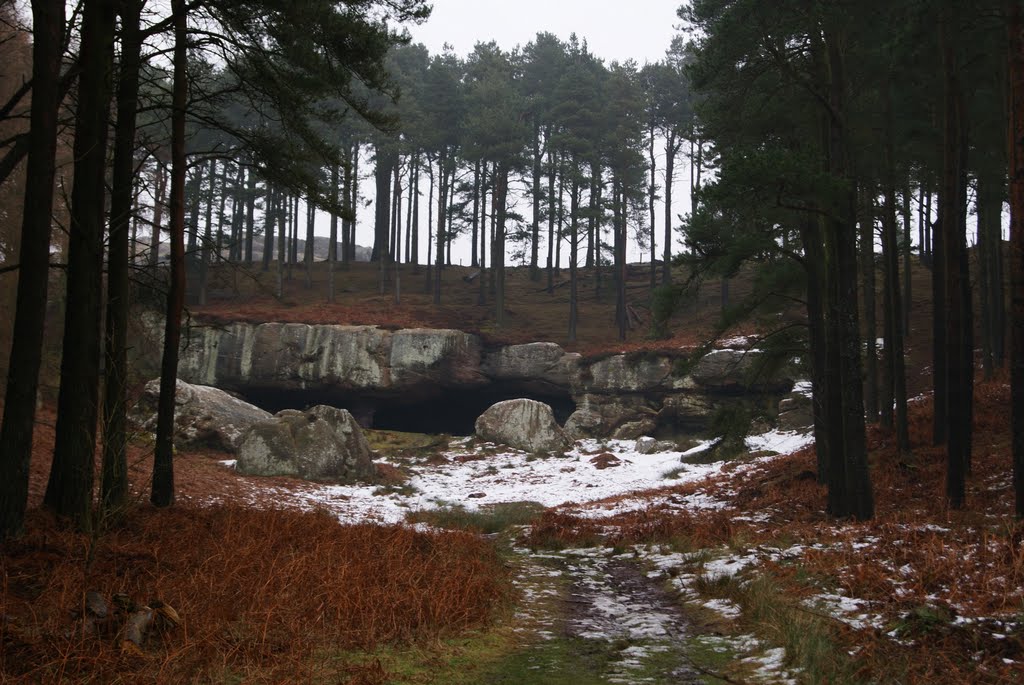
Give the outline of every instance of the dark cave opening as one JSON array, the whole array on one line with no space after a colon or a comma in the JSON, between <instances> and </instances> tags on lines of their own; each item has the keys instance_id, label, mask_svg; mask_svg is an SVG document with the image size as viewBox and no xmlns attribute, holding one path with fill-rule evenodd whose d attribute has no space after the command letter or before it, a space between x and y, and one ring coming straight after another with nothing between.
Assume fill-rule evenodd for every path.
<instances>
[{"instance_id":1,"label":"dark cave opening","mask_svg":"<svg viewBox=\"0 0 1024 685\"><path fill-rule=\"evenodd\" d=\"M249 402L273 413L286 409L302 409L321 404L349 410L364 428L431 434L470 435L474 433L476 419L490 406L500 401L521 398L533 399L550 405L559 424L563 425L577 407L568 395L550 395L525 391L520 387L495 385L474 389L442 389L427 395L408 394L396 397L363 395L345 391L326 389L287 390L275 389L244 389L239 393Z\"/></svg>"}]
</instances>

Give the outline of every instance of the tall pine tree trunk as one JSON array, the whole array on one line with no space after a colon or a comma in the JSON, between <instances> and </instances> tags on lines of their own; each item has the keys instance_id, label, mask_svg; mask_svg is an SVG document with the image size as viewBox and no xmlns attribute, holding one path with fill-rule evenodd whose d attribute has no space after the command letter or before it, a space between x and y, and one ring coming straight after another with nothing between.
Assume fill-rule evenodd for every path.
<instances>
[{"instance_id":1,"label":"tall pine tree trunk","mask_svg":"<svg viewBox=\"0 0 1024 685\"><path fill-rule=\"evenodd\" d=\"M904 351L904 301L902 297L899 278L899 254L896 197L895 123L892 104L892 80L887 78L885 87L886 115L886 133L885 156L886 169L885 210L883 229L884 286L886 319L885 360L889 389L884 395L891 399L888 410L883 412L883 423L889 417L896 432L898 449L903 453L909 452L910 448Z\"/></svg>"},{"instance_id":2,"label":"tall pine tree trunk","mask_svg":"<svg viewBox=\"0 0 1024 685\"><path fill-rule=\"evenodd\" d=\"M493 224L494 233L492 259L492 271L495 276L495 290L496 326L500 327L504 325L504 314L506 294L505 279L505 238L507 214L507 197L509 169L507 163L502 161L495 164L495 185L493 205L495 212L495 220Z\"/></svg>"},{"instance_id":3,"label":"tall pine tree trunk","mask_svg":"<svg viewBox=\"0 0 1024 685\"><path fill-rule=\"evenodd\" d=\"M829 86L830 114L828 118L828 167L831 174L850 188L838 209L838 216L826 220L832 248L830 263L834 275L834 287L829 288L830 301L828 307L834 317L832 344L838 348L839 379L838 405L829 409L838 411L836 429L829 442L832 464L830 471L842 468L843 486L839 506L829 512L836 516L867 520L874 516L874 502L868 466L864 416L860 334L858 308L856 222L856 197L851 185L847 149L847 133L843 127L843 118L847 96L842 36L830 29L825 36L830 79Z\"/></svg>"},{"instance_id":4,"label":"tall pine tree trunk","mask_svg":"<svg viewBox=\"0 0 1024 685\"><path fill-rule=\"evenodd\" d=\"M575 342L577 338L578 310L578 265L579 227L580 181L579 183L580 170L579 163L573 160L572 167L572 178L570 192L570 249L569 260L570 280L569 316L568 339L570 343Z\"/></svg>"},{"instance_id":5,"label":"tall pine tree trunk","mask_svg":"<svg viewBox=\"0 0 1024 685\"><path fill-rule=\"evenodd\" d=\"M127 362L129 299L129 227L133 201L135 132L142 40L140 22L143 0L124 0L121 4L121 60L118 73L117 98L117 117L115 130L109 237L106 329L106 381L104 385L104 433L102 459L101 500L104 511L118 510L126 503L128 491L127 454L127 417L126 412L128 373Z\"/></svg>"},{"instance_id":6,"label":"tall pine tree trunk","mask_svg":"<svg viewBox=\"0 0 1024 685\"><path fill-rule=\"evenodd\" d=\"M39 373L41 364L48 285L58 117L60 94L59 79L64 28L64 2L52 0L32 0L33 35L33 84L19 260L18 287L0 439L0 542L22 531L27 502Z\"/></svg>"},{"instance_id":7,"label":"tall pine tree trunk","mask_svg":"<svg viewBox=\"0 0 1024 685\"><path fill-rule=\"evenodd\" d=\"M533 167L532 190L532 211L530 265L530 280L535 282L540 280L539 261L539 247L541 200L542 151L540 141L541 130L538 119L535 115L533 131Z\"/></svg>"},{"instance_id":8,"label":"tall pine tree trunk","mask_svg":"<svg viewBox=\"0 0 1024 685\"><path fill-rule=\"evenodd\" d=\"M338 253L337 241L338 237L338 206L340 191L340 172L338 163L332 163L331 168L331 195L329 239L327 260L328 280L328 302L332 304L336 303L336 265Z\"/></svg>"},{"instance_id":9,"label":"tall pine tree trunk","mask_svg":"<svg viewBox=\"0 0 1024 685\"><path fill-rule=\"evenodd\" d=\"M861 281L863 285L864 323L865 329L865 371L864 390L866 419L868 423L877 423L879 416L879 399L877 339L875 275L873 189L860 188L859 208Z\"/></svg>"},{"instance_id":10,"label":"tall pine tree trunk","mask_svg":"<svg viewBox=\"0 0 1024 685\"><path fill-rule=\"evenodd\" d=\"M947 389L946 410L948 421L946 494L951 508L962 508L965 503L965 483L969 462L970 443L971 369L974 364L966 344L965 327L970 326L969 311L965 298L968 286L964 281L966 188L966 111L958 74L959 64L954 45L952 8L943 7L940 20L940 45L945 85L943 93L944 117L942 190L940 196L940 224L945 283L944 295L946 318L944 366L935 366L935 373L945 375Z\"/></svg>"},{"instance_id":11,"label":"tall pine tree trunk","mask_svg":"<svg viewBox=\"0 0 1024 685\"><path fill-rule=\"evenodd\" d=\"M1015 511L1018 519L1024 519L1024 24L1021 17L1021 8L1018 0L1008 0L1008 9L1009 115L1009 159L1010 209L1011 221L1010 232L1011 312L1011 344L1010 351L1011 373L1011 405L1013 478L1015 497Z\"/></svg>"},{"instance_id":12,"label":"tall pine tree trunk","mask_svg":"<svg viewBox=\"0 0 1024 685\"><path fill-rule=\"evenodd\" d=\"M546 268L547 274L547 292L552 295L554 291L554 255L556 238L555 233L556 209L555 198L556 168L556 154L550 139L550 129L547 136L548 154L548 249Z\"/></svg>"},{"instance_id":13,"label":"tall pine tree trunk","mask_svg":"<svg viewBox=\"0 0 1024 685\"><path fill-rule=\"evenodd\" d=\"M656 190L656 173L657 165L655 153L655 128L652 120L649 129L649 147L650 183L648 196L650 228L650 273L649 286L652 292L657 284L657 271L655 264L657 259L656 240L656 204L655 200Z\"/></svg>"},{"instance_id":14,"label":"tall pine tree trunk","mask_svg":"<svg viewBox=\"0 0 1024 685\"><path fill-rule=\"evenodd\" d=\"M680 141L674 130L667 135L665 148L666 156L665 183L665 214L664 221L665 225L664 232L663 248L664 254L662 270L662 285L669 285L672 281L671 267L672 255L672 223L673 219L672 206L672 188L674 177L675 158L679 150Z\"/></svg>"},{"instance_id":15,"label":"tall pine tree trunk","mask_svg":"<svg viewBox=\"0 0 1024 685\"><path fill-rule=\"evenodd\" d=\"M106 156L116 10L113 0L88 0L84 3L81 36L78 110L75 117L74 178L71 201L71 223L67 278L67 293L61 373L53 462L44 500L46 505L60 515L71 518L84 528L90 524L98 401L102 310L101 306Z\"/></svg>"},{"instance_id":16,"label":"tall pine tree trunk","mask_svg":"<svg viewBox=\"0 0 1024 685\"><path fill-rule=\"evenodd\" d=\"M151 240L149 258L150 267L156 267L159 262L160 236L167 182L167 176L164 163L158 156L155 164L156 186L152 218Z\"/></svg>"},{"instance_id":17,"label":"tall pine tree trunk","mask_svg":"<svg viewBox=\"0 0 1024 685\"><path fill-rule=\"evenodd\" d=\"M433 304L441 305L441 283L442 269L444 265L444 249L446 233L449 181L449 161L446 154L442 154L439 159L438 194L435 262L434 267Z\"/></svg>"},{"instance_id":18,"label":"tall pine tree trunk","mask_svg":"<svg viewBox=\"0 0 1024 685\"><path fill-rule=\"evenodd\" d=\"M186 68L187 50L186 0L171 0L174 31L172 110L171 129L171 153L172 159L170 205L170 262L171 280L168 295L158 406L154 461L150 500L157 507L171 506L175 498L173 460L173 443L176 381L185 290L184 217L184 185L186 168L185 141L186 102L188 89Z\"/></svg>"}]
</instances>

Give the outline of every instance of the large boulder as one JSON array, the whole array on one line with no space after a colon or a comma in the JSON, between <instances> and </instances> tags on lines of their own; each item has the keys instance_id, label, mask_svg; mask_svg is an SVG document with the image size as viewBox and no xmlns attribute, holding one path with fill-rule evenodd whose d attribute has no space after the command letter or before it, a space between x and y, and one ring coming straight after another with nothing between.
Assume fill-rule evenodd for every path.
<instances>
[{"instance_id":1,"label":"large boulder","mask_svg":"<svg viewBox=\"0 0 1024 685\"><path fill-rule=\"evenodd\" d=\"M475 429L477 436L483 439L531 452L563 451L571 445L571 441L556 421L549 405L531 399L514 399L496 403L489 408L476 420Z\"/></svg>"},{"instance_id":2,"label":"large boulder","mask_svg":"<svg viewBox=\"0 0 1024 685\"><path fill-rule=\"evenodd\" d=\"M239 472L249 475L270 476L287 475L309 480L345 483L368 479L373 473L370 448L357 422L347 410L320 405L306 411L286 410L250 428L242 438L236 467Z\"/></svg>"},{"instance_id":3,"label":"large boulder","mask_svg":"<svg viewBox=\"0 0 1024 685\"><path fill-rule=\"evenodd\" d=\"M174 444L180 448L207 447L236 453L245 431L251 426L270 418L271 414L216 388L190 384L177 379L175 394ZM146 430L155 431L157 419L156 415L161 381L157 379L147 383L144 392L132 414L134 420Z\"/></svg>"}]
</instances>

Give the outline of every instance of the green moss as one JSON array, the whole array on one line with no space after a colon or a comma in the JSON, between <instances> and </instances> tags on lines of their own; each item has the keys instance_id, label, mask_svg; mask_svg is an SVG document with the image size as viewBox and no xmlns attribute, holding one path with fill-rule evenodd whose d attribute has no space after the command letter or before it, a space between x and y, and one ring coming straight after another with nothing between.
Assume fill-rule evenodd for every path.
<instances>
[{"instance_id":1,"label":"green moss","mask_svg":"<svg viewBox=\"0 0 1024 685\"><path fill-rule=\"evenodd\" d=\"M537 520L545 508L537 502L514 502L487 506L475 511L469 511L461 506L446 507L434 510L413 512L409 517L409 521L424 523L440 528L477 531L486 534L492 534L504 531L514 526L530 525Z\"/></svg>"}]
</instances>

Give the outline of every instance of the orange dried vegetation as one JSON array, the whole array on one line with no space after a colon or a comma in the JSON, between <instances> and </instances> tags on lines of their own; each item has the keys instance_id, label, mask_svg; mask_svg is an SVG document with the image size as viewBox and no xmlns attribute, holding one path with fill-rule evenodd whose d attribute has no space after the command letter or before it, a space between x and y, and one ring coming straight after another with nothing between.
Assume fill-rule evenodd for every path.
<instances>
[{"instance_id":1,"label":"orange dried vegetation","mask_svg":"<svg viewBox=\"0 0 1024 685\"><path fill-rule=\"evenodd\" d=\"M379 666L355 666L335 659L344 650L369 649L381 643L426 641L487 624L508 596L506 571L487 542L463 533L423 533L396 526L343 526L327 514L228 507L160 510L141 507L115 528L94 537L66 531L38 511L31 514L28 536L3 548L0 602L0 682L50 683L73 681L170 682L218 681L233 678L248 682L292 682L325 678L333 682L383 682ZM85 594L92 589L108 599L122 592L141 605L155 599L171 605L183 619L180 626L152 634L140 656L122 653L116 634L84 634L79 618Z\"/></svg>"}]
</instances>

